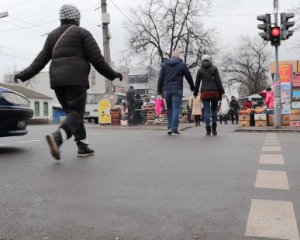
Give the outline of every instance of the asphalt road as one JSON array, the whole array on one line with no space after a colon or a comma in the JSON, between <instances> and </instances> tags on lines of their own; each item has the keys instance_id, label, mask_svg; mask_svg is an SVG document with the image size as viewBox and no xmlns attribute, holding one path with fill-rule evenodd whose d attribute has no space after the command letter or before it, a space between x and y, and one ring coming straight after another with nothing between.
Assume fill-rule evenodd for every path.
<instances>
[{"instance_id":1,"label":"asphalt road","mask_svg":"<svg viewBox=\"0 0 300 240\"><path fill-rule=\"evenodd\" d=\"M56 126L30 126L28 135L21 137L0 138L0 240L149 240L184 240L195 239L224 240L285 239L281 238L257 238L258 236L245 236L252 199L260 199L289 201L293 203L296 221L300 220L300 172L299 152L300 142L299 133L282 133L276 134L280 143L285 161L285 165L260 165L259 160L267 133L236 133L231 125L219 127L218 137L206 137L204 127L194 127L186 130L179 136L167 136L166 131L158 130L104 129L89 124L88 131L90 145L97 153L92 157L81 159L76 156L76 146L72 139L62 146L62 158L59 162L52 159L44 138L45 134L54 130ZM283 170L287 172L290 189L284 190L255 188L257 170Z\"/></svg>"}]
</instances>

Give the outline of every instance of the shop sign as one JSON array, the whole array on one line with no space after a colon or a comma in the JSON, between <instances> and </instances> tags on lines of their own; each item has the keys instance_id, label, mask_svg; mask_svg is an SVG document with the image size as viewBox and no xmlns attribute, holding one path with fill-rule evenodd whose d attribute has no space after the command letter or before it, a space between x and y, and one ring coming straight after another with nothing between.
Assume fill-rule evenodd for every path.
<instances>
[{"instance_id":1,"label":"shop sign","mask_svg":"<svg viewBox=\"0 0 300 240\"><path fill-rule=\"evenodd\" d=\"M111 124L111 104L109 100L100 100L99 103L98 111L99 115L98 117L99 119L99 124Z\"/></svg>"},{"instance_id":2,"label":"shop sign","mask_svg":"<svg viewBox=\"0 0 300 240\"><path fill-rule=\"evenodd\" d=\"M292 69L292 65L288 64L283 64L285 65L279 65L278 70L280 76L281 82L286 83L290 83L292 78L292 73L293 73Z\"/></svg>"}]
</instances>

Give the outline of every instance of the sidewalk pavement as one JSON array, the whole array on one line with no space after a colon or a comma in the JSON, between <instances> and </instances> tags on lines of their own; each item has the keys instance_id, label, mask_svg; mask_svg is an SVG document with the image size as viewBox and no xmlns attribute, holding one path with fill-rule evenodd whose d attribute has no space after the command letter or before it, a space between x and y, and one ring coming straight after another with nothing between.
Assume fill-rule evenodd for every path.
<instances>
[{"instance_id":1,"label":"sidewalk pavement","mask_svg":"<svg viewBox=\"0 0 300 240\"><path fill-rule=\"evenodd\" d=\"M131 126L111 125L86 124L87 128L94 129L92 128L103 129L118 129L129 130L127 129L136 130L158 130L165 131L167 130L166 125L145 125ZM237 126L235 130L237 132L287 132L291 132L300 133L300 127L295 127L281 126L283 127L277 129L273 126L261 127L243 127ZM179 131L183 131L191 128L194 127L194 123L182 123L180 124L179 125Z\"/></svg>"},{"instance_id":2,"label":"sidewalk pavement","mask_svg":"<svg viewBox=\"0 0 300 240\"><path fill-rule=\"evenodd\" d=\"M238 132L291 132L300 133L300 127L295 127L283 126L280 128L275 128L274 126L258 127L242 127L238 126L236 130Z\"/></svg>"},{"instance_id":3,"label":"sidewalk pavement","mask_svg":"<svg viewBox=\"0 0 300 240\"><path fill-rule=\"evenodd\" d=\"M112 125L108 125L90 124L85 125L89 128L112 129L122 129L143 130L160 130L167 131L167 126L165 125L144 125L130 126ZM179 125L179 131L183 131L193 127L194 125L194 123L182 123L180 124Z\"/></svg>"}]
</instances>

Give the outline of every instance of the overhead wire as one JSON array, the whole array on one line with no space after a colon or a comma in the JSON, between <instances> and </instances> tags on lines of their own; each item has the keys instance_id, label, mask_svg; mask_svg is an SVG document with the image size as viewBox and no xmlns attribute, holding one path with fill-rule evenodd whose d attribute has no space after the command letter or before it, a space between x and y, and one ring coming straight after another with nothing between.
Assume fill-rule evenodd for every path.
<instances>
[{"instance_id":1,"label":"overhead wire","mask_svg":"<svg viewBox=\"0 0 300 240\"><path fill-rule=\"evenodd\" d=\"M21 5L22 5L31 1L32 0L25 0L27 1L23 1L12 6L7 9L10 10L11 10L20 6Z\"/></svg>"}]
</instances>

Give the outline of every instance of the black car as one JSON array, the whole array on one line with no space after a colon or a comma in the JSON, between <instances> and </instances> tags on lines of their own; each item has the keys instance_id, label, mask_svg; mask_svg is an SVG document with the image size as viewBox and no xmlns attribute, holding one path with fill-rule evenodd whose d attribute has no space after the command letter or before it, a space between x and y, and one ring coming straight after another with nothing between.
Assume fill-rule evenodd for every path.
<instances>
[{"instance_id":1,"label":"black car","mask_svg":"<svg viewBox=\"0 0 300 240\"><path fill-rule=\"evenodd\" d=\"M33 115L33 111L30 107L30 103L26 97L19 93L9 89L0 86L0 137L13 136L19 136L27 134L27 129L26 129L28 121Z\"/></svg>"}]
</instances>

